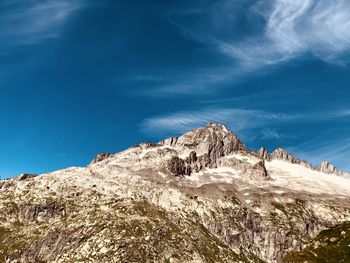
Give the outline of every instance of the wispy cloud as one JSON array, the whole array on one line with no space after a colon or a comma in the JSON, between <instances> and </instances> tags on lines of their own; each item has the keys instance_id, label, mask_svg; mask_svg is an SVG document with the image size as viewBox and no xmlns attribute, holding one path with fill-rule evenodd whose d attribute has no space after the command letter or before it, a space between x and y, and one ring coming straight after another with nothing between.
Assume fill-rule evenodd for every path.
<instances>
[{"instance_id":1,"label":"wispy cloud","mask_svg":"<svg viewBox=\"0 0 350 263\"><path fill-rule=\"evenodd\" d=\"M315 164L320 164L322 161L327 160L336 165L340 168L345 171L350 171L350 163L349 159L350 153L350 138L340 138L334 134L333 137L335 138L326 138L323 136L319 136L299 145L289 148L299 156L304 159L308 160Z\"/></svg>"},{"instance_id":2,"label":"wispy cloud","mask_svg":"<svg viewBox=\"0 0 350 263\"><path fill-rule=\"evenodd\" d=\"M187 131L195 127L198 127L204 125L209 122L218 122L228 124L236 133L244 130L253 129L259 127L263 127L264 125L278 121L284 121L296 118L298 116L283 114L276 114L258 110L234 109L220 108L222 109L204 109L196 111L188 111L172 113L167 115L152 117L145 120L141 125L143 131L147 132L170 133L168 132L179 133Z\"/></svg>"},{"instance_id":3,"label":"wispy cloud","mask_svg":"<svg viewBox=\"0 0 350 263\"><path fill-rule=\"evenodd\" d=\"M209 94L216 91L215 87L226 85L228 80L233 85L235 73L226 71L226 68L217 68L213 69L208 69L196 70L194 69L189 72L177 72L164 77L165 73L163 76L155 75L150 75L146 78L140 78L139 75L130 77L125 81L132 83L145 84L152 84L152 88L143 90L132 91L132 95L145 96L162 97L180 95L184 94L189 95L195 93Z\"/></svg>"},{"instance_id":4,"label":"wispy cloud","mask_svg":"<svg viewBox=\"0 0 350 263\"><path fill-rule=\"evenodd\" d=\"M284 62L307 53L311 53L316 57L322 60L337 63L344 63L342 56L350 51L350 31L348 30L350 25L350 2L345 0L276 0L272 1L268 0L257 1L251 8L250 12L262 18L265 23L263 30L260 34L252 36L245 40L237 42L226 42L218 40L218 46L222 51L239 60L243 67L252 68Z\"/></svg>"},{"instance_id":5,"label":"wispy cloud","mask_svg":"<svg viewBox=\"0 0 350 263\"><path fill-rule=\"evenodd\" d=\"M275 129L267 128L263 126L270 124L276 125L281 122L321 122L333 119L346 118L350 116L348 109L313 113L313 112L300 114L274 113L260 110L246 109L222 108L205 108L194 111L181 111L158 116L151 117L144 120L141 125L142 130L146 132L167 133L169 132L180 133L199 126L204 125L209 122L218 122L228 124L235 131L240 131L257 128L264 128L262 131L262 136L272 138L277 138L281 136Z\"/></svg>"},{"instance_id":6,"label":"wispy cloud","mask_svg":"<svg viewBox=\"0 0 350 263\"><path fill-rule=\"evenodd\" d=\"M262 134L261 139L268 140L274 139L278 139L281 138L282 135L275 129L270 128L266 128L262 130Z\"/></svg>"},{"instance_id":7,"label":"wispy cloud","mask_svg":"<svg viewBox=\"0 0 350 263\"><path fill-rule=\"evenodd\" d=\"M320 60L339 65L346 65L350 54L350 2L346 0L255 0L249 1L227 0L217 0L219 1L200 2L196 1L193 7L183 11L174 12L170 20L185 35L202 43L231 59L231 64L226 65L226 69L211 69L215 79L207 78L205 74L201 78L194 74L187 78L187 82L178 81L172 85L161 87L162 90L173 91L184 93L203 90L207 91L212 88L219 87L228 82L232 85L244 76L253 72L267 72L273 66L280 65L297 58L301 58L305 55L311 55Z\"/></svg>"},{"instance_id":8,"label":"wispy cloud","mask_svg":"<svg viewBox=\"0 0 350 263\"><path fill-rule=\"evenodd\" d=\"M35 44L43 40L59 37L63 26L74 13L86 4L84 0L48 0L10 1L6 0L1 3L2 9L0 19L0 29L1 41L4 42L11 43L11 45L22 45Z\"/></svg>"},{"instance_id":9,"label":"wispy cloud","mask_svg":"<svg viewBox=\"0 0 350 263\"><path fill-rule=\"evenodd\" d=\"M269 141L275 141L275 143L285 141L298 141L298 137L305 135L297 133L300 126L313 125L336 120L347 119L350 115L344 115L345 110L321 112L317 114L313 113L305 113L301 114L295 113L276 113L252 109L222 108L203 108L203 109L192 111L182 111L150 117L144 120L140 125L141 131L147 134L164 136L181 134L196 127L200 127L204 126L209 122L213 122L224 123L229 127L247 143ZM293 147L292 152L298 152L309 147L318 145L318 140L314 144L310 143ZM320 131L320 136L324 135L324 131ZM305 156L305 152L301 152L300 156ZM309 136L314 136L310 133Z\"/></svg>"}]
</instances>

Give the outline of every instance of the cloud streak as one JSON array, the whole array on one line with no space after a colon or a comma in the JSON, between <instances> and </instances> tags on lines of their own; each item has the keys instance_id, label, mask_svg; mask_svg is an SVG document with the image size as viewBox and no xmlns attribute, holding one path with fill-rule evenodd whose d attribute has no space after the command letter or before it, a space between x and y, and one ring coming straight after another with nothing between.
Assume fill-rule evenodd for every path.
<instances>
[{"instance_id":1,"label":"cloud streak","mask_svg":"<svg viewBox=\"0 0 350 263\"><path fill-rule=\"evenodd\" d=\"M289 148L299 156L304 159L310 160L313 164L320 164L322 161L327 160L336 165L343 170L350 172L350 164L349 160L350 150L350 138L335 138L331 139L329 138L325 138L322 136L318 137L304 143L291 148Z\"/></svg>"},{"instance_id":2,"label":"cloud streak","mask_svg":"<svg viewBox=\"0 0 350 263\"><path fill-rule=\"evenodd\" d=\"M279 113L273 113L261 110L225 108L205 108L197 111L183 111L171 113L164 115L151 117L144 120L141 125L142 130L149 132L167 133L168 132L180 133L205 124L209 122L217 122L229 124L234 131L241 131L249 129L259 128L269 124L274 124L282 122L321 122L329 120L350 117L349 109L314 113L293 114ZM276 138L280 137L277 131L273 129L267 128L263 130L263 136L267 138Z\"/></svg>"},{"instance_id":3,"label":"cloud streak","mask_svg":"<svg viewBox=\"0 0 350 263\"><path fill-rule=\"evenodd\" d=\"M0 19L0 30L3 42L11 43L11 45L25 45L36 44L43 40L55 38L59 37L63 26L74 13L85 5L84 0L44 0L42 1L33 0L29 1L6 1L2 3L3 10Z\"/></svg>"},{"instance_id":4,"label":"cloud streak","mask_svg":"<svg viewBox=\"0 0 350 263\"><path fill-rule=\"evenodd\" d=\"M154 87L137 95L158 96L168 96L197 93L208 94L223 88L237 84L252 74L265 74L279 66L299 58L312 57L325 62L344 66L348 63L350 56L350 6L349 0L251 0L247 1L231 0L219 0L215 1L194 1L190 4L168 13L165 19L171 23L186 37L202 43L210 54L214 50L215 54L223 55L224 61L220 66L212 64L188 70L182 70L181 75L174 80L170 77L167 83L155 83Z\"/></svg>"},{"instance_id":5,"label":"cloud streak","mask_svg":"<svg viewBox=\"0 0 350 263\"><path fill-rule=\"evenodd\" d=\"M311 53L316 57L322 60L332 62L343 63L342 56L350 51L350 31L348 30L350 25L350 3L345 0L276 0L272 1L265 0L256 2L250 10L256 15L262 17L265 22L264 30L260 36L254 36L250 39L237 43L218 42L219 47L222 51L239 60L243 66L250 68L274 64L289 60L307 53Z\"/></svg>"},{"instance_id":6,"label":"cloud streak","mask_svg":"<svg viewBox=\"0 0 350 263\"><path fill-rule=\"evenodd\" d=\"M206 44L211 44L215 49L231 58L235 64L233 72L238 77L243 74L265 67L280 64L302 56L308 54L327 62L345 65L348 61L344 58L350 53L350 2L346 0L256 0L250 1L220 0L201 8L195 7L196 13L201 19L193 19L193 12L179 12L178 16L174 23L186 35Z\"/></svg>"},{"instance_id":7,"label":"cloud streak","mask_svg":"<svg viewBox=\"0 0 350 263\"><path fill-rule=\"evenodd\" d=\"M234 109L220 108L222 109L204 109L196 111L188 111L172 113L167 115L152 117L145 120L141 125L142 130L146 132L171 133L181 133L190 130L190 129L204 125L209 122L218 122L227 124L236 132L262 127L267 124L278 121L285 121L297 118L297 115L276 114L258 110Z\"/></svg>"}]
</instances>

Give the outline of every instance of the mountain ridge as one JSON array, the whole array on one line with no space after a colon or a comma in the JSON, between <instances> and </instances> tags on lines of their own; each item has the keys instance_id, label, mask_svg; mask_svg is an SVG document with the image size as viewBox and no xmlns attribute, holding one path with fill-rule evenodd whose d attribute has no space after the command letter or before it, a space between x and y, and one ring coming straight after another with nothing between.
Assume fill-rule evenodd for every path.
<instances>
[{"instance_id":1,"label":"mountain ridge","mask_svg":"<svg viewBox=\"0 0 350 263\"><path fill-rule=\"evenodd\" d=\"M86 167L73 167L38 176L26 174L12 179L0 181L0 262L12 263L17 262L48 262L52 263L91 262L261 262L271 263L298 262L293 260L301 257L297 252L310 247L322 231L335 228L350 221L350 179L333 173L329 174L313 168L305 162L301 161L282 149L278 149L271 154L262 148L257 152L247 149L243 142L223 125L211 123L207 127L195 129L178 137L172 137L156 143L144 143L129 148L117 154L100 154Z\"/></svg>"},{"instance_id":2,"label":"mountain ridge","mask_svg":"<svg viewBox=\"0 0 350 263\"><path fill-rule=\"evenodd\" d=\"M264 160L278 159L294 163L300 164L311 169L323 172L323 173L332 174L343 176L350 176L350 174L340 170L325 159L320 165L316 166L308 162L309 161L302 160L296 157L291 153L281 147L276 148L275 150L270 153L262 146L257 152L251 150L247 148L243 142L228 128L224 124L209 122L207 126L203 128L195 128L181 136L177 137L170 137L166 139L162 140L157 143L141 143L141 145L147 145L152 146L163 145L174 146L179 144L186 145L186 136L191 138L187 138L188 142L195 141L201 138L201 134L203 137L203 131L207 131L212 128L215 134L223 134L230 135L230 139L235 144L231 150L236 150L234 151L242 150L246 152L251 154L260 156ZM95 163L104 159L112 156L114 154L108 153L101 153L96 156L90 163ZM194 139L188 134L194 133ZM226 149L226 152L223 152L223 156L228 153ZM201 149L199 155L202 155ZM214 150L218 150L214 148Z\"/></svg>"}]
</instances>

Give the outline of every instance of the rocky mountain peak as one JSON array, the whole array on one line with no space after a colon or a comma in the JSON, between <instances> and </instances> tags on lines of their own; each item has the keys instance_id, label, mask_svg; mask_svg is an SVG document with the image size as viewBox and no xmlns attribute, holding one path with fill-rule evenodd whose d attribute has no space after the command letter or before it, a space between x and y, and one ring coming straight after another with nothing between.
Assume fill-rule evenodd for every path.
<instances>
[{"instance_id":1,"label":"rocky mountain peak","mask_svg":"<svg viewBox=\"0 0 350 263\"><path fill-rule=\"evenodd\" d=\"M300 164L302 162L297 158L293 156L295 155L293 155L285 150L286 149L281 148L277 148L276 150L272 152L271 157L274 159L284 160L285 161L296 164Z\"/></svg>"},{"instance_id":2,"label":"rocky mountain peak","mask_svg":"<svg viewBox=\"0 0 350 263\"><path fill-rule=\"evenodd\" d=\"M160 142L160 144L175 146L173 145L180 146L190 148L196 151L198 156L202 155L215 148L219 148L223 155L226 155L241 149L245 149L243 142L224 125L215 123L209 123L206 127L202 128L197 128L190 131L179 137L172 137Z\"/></svg>"},{"instance_id":3,"label":"rocky mountain peak","mask_svg":"<svg viewBox=\"0 0 350 263\"><path fill-rule=\"evenodd\" d=\"M218 123L210 122L207 124L207 128L211 128L217 131L220 131L226 133L233 133L223 124Z\"/></svg>"},{"instance_id":4,"label":"rocky mountain peak","mask_svg":"<svg viewBox=\"0 0 350 263\"><path fill-rule=\"evenodd\" d=\"M322 172L329 174L339 174L341 173L335 166L331 164L327 161L326 160L321 163L321 164L317 169Z\"/></svg>"},{"instance_id":5,"label":"rocky mountain peak","mask_svg":"<svg viewBox=\"0 0 350 263\"><path fill-rule=\"evenodd\" d=\"M194 171L198 172L204 168L216 168L218 165L218 160L222 157L230 155L237 152L246 150L243 142L224 125L215 123L209 123L206 127L194 129L179 137L172 137L158 143L161 145L173 147L182 157L174 157L167 163L173 173L181 175L189 175Z\"/></svg>"}]
</instances>

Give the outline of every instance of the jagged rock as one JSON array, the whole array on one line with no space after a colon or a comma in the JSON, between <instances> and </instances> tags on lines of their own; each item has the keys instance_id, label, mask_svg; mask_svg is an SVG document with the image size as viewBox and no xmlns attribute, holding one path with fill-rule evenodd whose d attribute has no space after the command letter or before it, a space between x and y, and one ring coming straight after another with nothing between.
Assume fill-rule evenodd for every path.
<instances>
[{"instance_id":1,"label":"jagged rock","mask_svg":"<svg viewBox=\"0 0 350 263\"><path fill-rule=\"evenodd\" d=\"M261 179L265 180L270 179L270 177L266 169L264 161L261 161L245 169L242 173L243 175L247 175L248 176L252 179L257 180L261 180Z\"/></svg>"},{"instance_id":2,"label":"jagged rock","mask_svg":"<svg viewBox=\"0 0 350 263\"><path fill-rule=\"evenodd\" d=\"M301 160L300 163L300 165L313 170L315 169L309 162Z\"/></svg>"},{"instance_id":3,"label":"jagged rock","mask_svg":"<svg viewBox=\"0 0 350 263\"><path fill-rule=\"evenodd\" d=\"M8 179L6 180L1 180L0 183L0 190L6 190L12 188L14 188L16 184L15 184L14 180L10 180Z\"/></svg>"},{"instance_id":4,"label":"jagged rock","mask_svg":"<svg viewBox=\"0 0 350 263\"><path fill-rule=\"evenodd\" d=\"M16 186L16 181L25 181L37 177L35 176L39 176L36 174L22 174L12 179L10 179L0 180L0 190L3 190L13 188Z\"/></svg>"},{"instance_id":5,"label":"jagged rock","mask_svg":"<svg viewBox=\"0 0 350 263\"><path fill-rule=\"evenodd\" d=\"M284 160L285 161L296 164L300 164L301 161L292 155L292 154L281 148L277 148L276 150L272 152L271 157L274 159Z\"/></svg>"},{"instance_id":6,"label":"jagged rock","mask_svg":"<svg viewBox=\"0 0 350 263\"><path fill-rule=\"evenodd\" d=\"M94 164L102 161L112 156L112 154L110 153L101 153L99 154L92 160L90 164Z\"/></svg>"},{"instance_id":7,"label":"jagged rock","mask_svg":"<svg viewBox=\"0 0 350 263\"><path fill-rule=\"evenodd\" d=\"M22 223L26 223L36 221L42 221L55 216L61 215L65 215L65 207L62 205L56 202L50 202L52 203L42 204L35 204L37 205L29 204L24 204L19 207L19 212L18 217L20 222Z\"/></svg>"},{"instance_id":8,"label":"jagged rock","mask_svg":"<svg viewBox=\"0 0 350 263\"><path fill-rule=\"evenodd\" d=\"M18 181L24 181L35 177L39 175L36 174L22 174L16 178Z\"/></svg>"},{"instance_id":9,"label":"jagged rock","mask_svg":"<svg viewBox=\"0 0 350 263\"><path fill-rule=\"evenodd\" d=\"M205 154L209 154L211 158L218 158L229 154L245 148L243 144L238 137L228 130L224 125L209 123L207 127L195 129L177 138L172 137L166 140L160 142L160 144L173 146L186 147L195 150L198 156Z\"/></svg>"},{"instance_id":10,"label":"jagged rock","mask_svg":"<svg viewBox=\"0 0 350 263\"><path fill-rule=\"evenodd\" d=\"M191 171L190 172L190 167L186 164L184 160L176 156L173 156L167 163L167 168L170 172L176 176L190 175Z\"/></svg>"},{"instance_id":11,"label":"jagged rock","mask_svg":"<svg viewBox=\"0 0 350 263\"><path fill-rule=\"evenodd\" d=\"M168 138L159 142L159 144L173 146L174 144L175 146L178 140L178 137L172 137Z\"/></svg>"},{"instance_id":12,"label":"jagged rock","mask_svg":"<svg viewBox=\"0 0 350 263\"><path fill-rule=\"evenodd\" d=\"M336 167L332 165L327 161L323 161L319 167L317 167L317 171L318 170L325 173L330 174L339 174L341 173Z\"/></svg>"},{"instance_id":13,"label":"jagged rock","mask_svg":"<svg viewBox=\"0 0 350 263\"><path fill-rule=\"evenodd\" d=\"M189 155L185 160L186 163L189 168L190 168L189 172L188 176L189 175L193 172L198 172L204 168L205 167L206 167L204 162L203 164L203 158L198 158L195 151L192 151Z\"/></svg>"},{"instance_id":14,"label":"jagged rock","mask_svg":"<svg viewBox=\"0 0 350 263\"><path fill-rule=\"evenodd\" d=\"M195 153L197 158L196 170L197 171L207 167L212 168L217 167L217 162L219 158L229 155L240 150L245 150L245 146L238 137L228 130L224 125L212 123L209 123L207 127L195 129L178 138L172 137L161 142L158 144L171 146L183 150L188 149Z\"/></svg>"},{"instance_id":15,"label":"jagged rock","mask_svg":"<svg viewBox=\"0 0 350 263\"><path fill-rule=\"evenodd\" d=\"M264 160L270 161L271 160L271 156L267 150L263 147L261 147L258 152L258 156Z\"/></svg>"}]
</instances>

